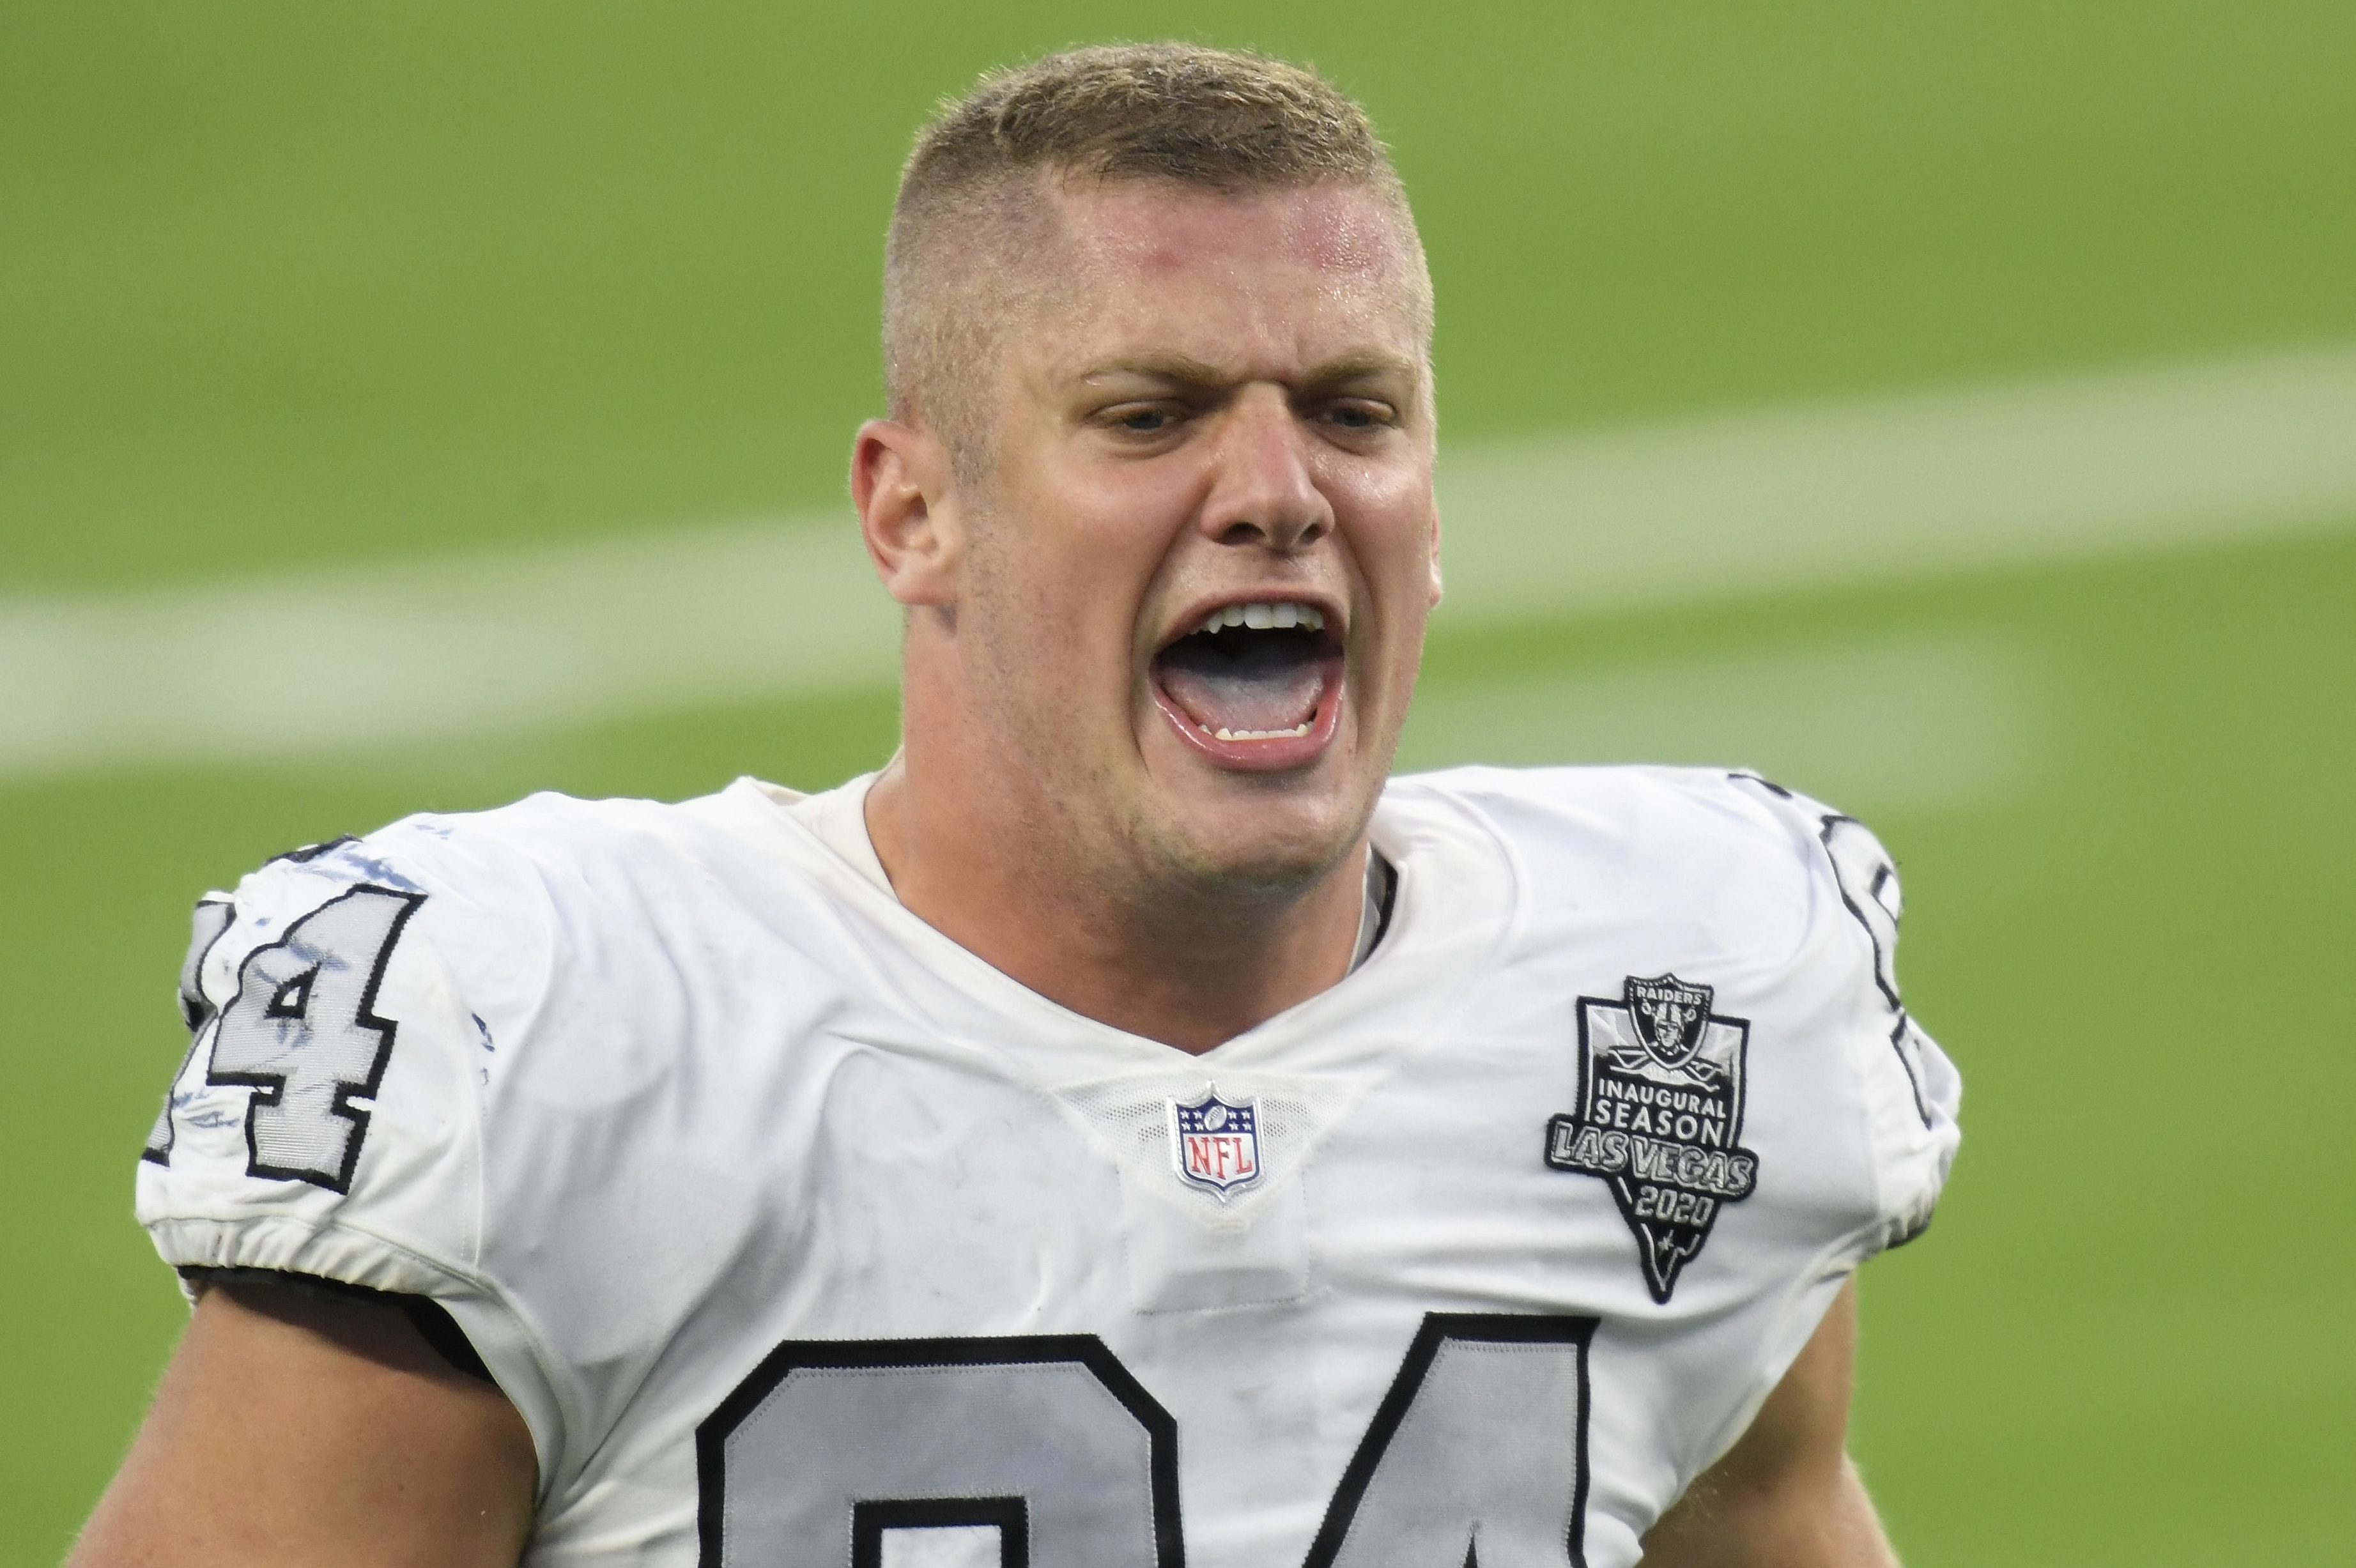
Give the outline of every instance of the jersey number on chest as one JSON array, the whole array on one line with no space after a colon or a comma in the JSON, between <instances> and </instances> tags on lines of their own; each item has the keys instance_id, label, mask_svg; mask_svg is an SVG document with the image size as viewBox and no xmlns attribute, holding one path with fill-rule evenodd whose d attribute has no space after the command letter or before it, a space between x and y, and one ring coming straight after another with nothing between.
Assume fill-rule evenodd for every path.
<instances>
[{"instance_id":1,"label":"jersey number on chest","mask_svg":"<svg viewBox=\"0 0 2356 1568\"><path fill-rule=\"evenodd\" d=\"M1175 1421L1096 1336L1074 1335L916 1340L788 1341L776 1349L698 1429L700 1563L867 1568L1183 1568ZM1584 1568L1582 1525L1587 1494L1588 1348L1597 1319L1585 1317L1428 1314L1331 1499L1303 1568Z\"/></svg>"}]
</instances>

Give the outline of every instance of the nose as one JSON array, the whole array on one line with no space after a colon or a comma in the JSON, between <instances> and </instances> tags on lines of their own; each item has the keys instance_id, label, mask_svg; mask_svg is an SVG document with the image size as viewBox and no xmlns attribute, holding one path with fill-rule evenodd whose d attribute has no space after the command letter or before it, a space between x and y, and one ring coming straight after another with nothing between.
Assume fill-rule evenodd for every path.
<instances>
[{"instance_id":1,"label":"nose","mask_svg":"<svg viewBox=\"0 0 2356 1568\"><path fill-rule=\"evenodd\" d=\"M1226 411L1214 454L1215 478L1199 517L1201 529L1219 544L1257 547L1289 555L1308 548L1330 533L1335 522L1331 504L1314 480L1307 435L1281 389L1266 386L1248 388Z\"/></svg>"}]
</instances>

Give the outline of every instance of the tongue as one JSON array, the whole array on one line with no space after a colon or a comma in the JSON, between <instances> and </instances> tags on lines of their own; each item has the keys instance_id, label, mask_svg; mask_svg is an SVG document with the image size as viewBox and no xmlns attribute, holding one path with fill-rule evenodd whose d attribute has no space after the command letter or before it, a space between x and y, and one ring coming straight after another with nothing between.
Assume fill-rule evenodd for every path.
<instances>
[{"instance_id":1,"label":"tongue","mask_svg":"<svg viewBox=\"0 0 2356 1568\"><path fill-rule=\"evenodd\" d=\"M1324 684L1321 664L1312 661L1243 670L1212 670L1193 663L1165 660L1159 673L1162 689L1196 724L1214 734L1222 728L1231 732L1290 731L1312 719Z\"/></svg>"}]
</instances>

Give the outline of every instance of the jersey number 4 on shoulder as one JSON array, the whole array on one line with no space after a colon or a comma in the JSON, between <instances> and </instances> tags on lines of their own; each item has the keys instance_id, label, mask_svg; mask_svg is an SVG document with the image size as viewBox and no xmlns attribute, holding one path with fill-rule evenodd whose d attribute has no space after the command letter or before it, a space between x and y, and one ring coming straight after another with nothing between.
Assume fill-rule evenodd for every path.
<instances>
[{"instance_id":1,"label":"jersey number 4 on shoulder","mask_svg":"<svg viewBox=\"0 0 2356 1568\"><path fill-rule=\"evenodd\" d=\"M393 948L423 895L361 884L291 923L278 942L253 950L241 966L238 993L217 1020L207 1083L253 1089L246 1122L250 1175L304 1181L340 1192L348 1191L371 1115L353 1101L375 1097L389 1061L398 1026L372 1011Z\"/></svg>"},{"instance_id":2,"label":"jersey number 4 on shoulder","mask_svg":"<svg viewBox=\"0 0 2356 1568\"><path fill-rule=\"evenodd\" d=\"M1094 1335L787 1343L779 1346L698 1429L701 1564L733 1563L985 1563L990 1568L1183 1568L1175 1421ZM1582 1568L1587 1468L1588 1348L1597 1319L1569 1316L1429 1314L1333 1496L1303 1568Z\"/></svg>"}]
</instances>

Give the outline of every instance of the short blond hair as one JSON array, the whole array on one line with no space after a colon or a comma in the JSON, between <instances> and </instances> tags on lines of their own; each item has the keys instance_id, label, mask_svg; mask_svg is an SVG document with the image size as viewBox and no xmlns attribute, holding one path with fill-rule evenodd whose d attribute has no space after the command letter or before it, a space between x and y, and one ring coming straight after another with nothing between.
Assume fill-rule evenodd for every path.
<instances>
[{"instance_id":1,"label":"short blond hair","mask_svg":"<svg viewBox=\"0 0 2356 1568\"><path fill-rule=\"evenodd\" d=\"M1400 180L1364 108L1312 69L1254 53L1174 43L1080 47L984 76L969 94L944 102L921 133L903 171L887 240L883 321L884 385L893 418L923 421L939 431L954 453L972 453L980 438L979 413L958 387L993 358L1011 284L1003 263L1039 216L1042 175L1168 181L1231 194L1333 182L1370 186L1394 208L1420 268L1420 248ZM1430 333L1429 282L1419 296L1422 331Z\"/></svg>"}]
</instances>

